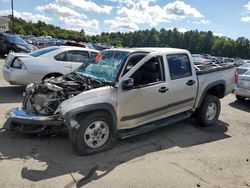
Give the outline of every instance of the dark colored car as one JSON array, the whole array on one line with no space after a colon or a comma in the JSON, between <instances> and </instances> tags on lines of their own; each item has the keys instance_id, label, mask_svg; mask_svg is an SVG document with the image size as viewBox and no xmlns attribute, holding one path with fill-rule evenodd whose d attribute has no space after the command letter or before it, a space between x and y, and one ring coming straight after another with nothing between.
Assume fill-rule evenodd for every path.
<instances>
[{"instance_id":1,"label":"dark colored car","mask_svg":"<svg viewBox=\"0 0 250 188\"><path fill-rule=\"evenodd\" d=\"M32 51L37 50L37 49L38 48L33 45L27 43L22 39L15 35L8 34L4 33L0 33L0 55L8 54L8 53L12 51L15 52L19 52L28 53Z\"/></svg>"},{"instance_id":2,"label":"dark colored car","mask_svg":"<svg viewBox=\"0 0 250 188\"><path fill-rule=\"evenodd\" d=\"M86 45L80 42L70 41L68 41L63 45L68 46L73 46L86 48Z\"/></svg>"}]
</instances>

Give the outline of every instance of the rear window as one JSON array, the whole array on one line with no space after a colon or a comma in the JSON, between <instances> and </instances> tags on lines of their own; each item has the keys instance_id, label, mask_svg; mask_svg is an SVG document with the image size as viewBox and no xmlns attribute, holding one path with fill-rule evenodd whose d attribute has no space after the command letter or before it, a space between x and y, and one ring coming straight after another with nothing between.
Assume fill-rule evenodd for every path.
<instances>
[{"instance_id":1,"label":"rear window","mask_svg":"<svg viewBox=\"0 0 250 188\"><path fill-rule=\"evenodd\" d=\"M8 41L16 44L27 44L24 40L17 36L13 35L6 35Z\"/></svg>"},{"instance_id":2,"label":"rear window","mask_svg":"<svg viewBox=\"0 0 250 188\"><path fill-rule=\"evenodd\" d=\"M189 59L187 55L185 54L178 54L174 55L168 55L167 58L170 75L171 80L173 80L188 77L192 75L191 67Z\"/></svg>"},{"instance_id":3,"label":"rear window","mask_svg":"<svg viewBox=\"0 0 250 188\"><path fill-rule=\"evenodd\" d=\"M57 47L51 47L49 48L45 48L35 51L32 53L30 53L31 56L36 57L40 56L55 50L60 49Z\"/></svg>"}]
</instances>

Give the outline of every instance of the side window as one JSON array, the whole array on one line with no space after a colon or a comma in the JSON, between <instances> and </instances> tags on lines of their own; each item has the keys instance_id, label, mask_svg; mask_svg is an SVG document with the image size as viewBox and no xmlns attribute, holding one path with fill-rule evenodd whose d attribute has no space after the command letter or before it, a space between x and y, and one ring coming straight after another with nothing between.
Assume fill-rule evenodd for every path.
<instances>
[{"instance_id":1,"label":"side window","mask_svg":"<svg viewBox=\"0 0 250 188\"><path fill-rule=\"evenodd\" d=\"M192 74L190 62L188 56L185 54L178 54L174 55L168 55L167 58L170 75L171 80L173 80L187 77L192 76Z\"/></svg>"},{"instance_id":2,"label":"side window","mask_svg":"<svg viewBox=\"0 0 250 188\"><path fill-rule=\"evenodd\" d=\"M90 59L89 54L87 51L69 51L68 54L67 61L76 62L82 63L85 62L85 61Z\"/></svg>"},{"instance_id":3,"label":"side window","mask_svg":"<svg viewBox=\"0 0 250 188\"><path fill-rule=\"evenodd\" d=\"M5 42L5 37L2 35L0 35L0 41L1 43Z\"/></svg>"},{"instance_id":4,"label":"side window","mask_svg":"<svg viewBox=\"0 0 250 188\"><path fill-rule=\"evenodd\" d=\"M134 71L133 75L130 77L134 79L134 85L137 86L149 85L150 84L159 82L164 80L163 68L163 64L162 57L155 57L153 58L152 58L146 62L135 72Z\"/></svg>"},{"instance_id":5,"label":"side window","mask_svg":"<svg viewBox=\"0 0 250 188\"><path fill-rule=\"evenodd\" d=\"M147 55L145 54L141 54L137 55L134 55L129 58L124 69L122 76L124 75L131 69L142 59Z\"/></svg>"},{"instance_id":6,"label":"side window","mask_svg":"<svg viewBox=\"0 0 250 188\"><path fill-rule=\"evenodd\" d=\"M95 52L90 52L90 56L93 57L94 57L99 53Z\"/></svg>"},{"instance_id":7,"label":"side window","mask_svg":"<svg viewBox=\"0 0 250 188\"><path fill-rule=\"evenodd\" d=\"M60 61L67 61L67 52L62 52L64 53L58 54L56 57L55 55L55 60Z\"/></svg>"}]
</instances>

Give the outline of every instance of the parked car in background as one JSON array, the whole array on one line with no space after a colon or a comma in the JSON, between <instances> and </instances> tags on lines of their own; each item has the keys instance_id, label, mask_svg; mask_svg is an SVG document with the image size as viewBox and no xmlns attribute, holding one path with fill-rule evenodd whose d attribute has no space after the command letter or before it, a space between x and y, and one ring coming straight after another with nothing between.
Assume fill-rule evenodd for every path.
<instances>
[{"instance_id":1,"label":"parked car in background","mask_svg":"<svg viewBox=\"0 0 250 188\"><path fill-rule=\"evenodd\" d=\"M245 60L241 59L236 59L238 60L235 60L234 64L237 68L238 67L245 64L246 63Z\"/></svg>"},{"instance_id":2,"label":"parked car in background","mask_svg":"<svg viewBox=\"0 0 250 188\"><path fill-rule=\"evenodd\" d=\"M204 57L194 56L192 54L193 60L195 65L203 64L216 63L212 60L203 58Z\"/></svg>"},{"instance_id":3,"label":"parked car in background","mask_svg":"<svg viewBox=\"0 0 250 188\"><path fill-rule=\"evenodd\" d=\"M27 53L31 52L38 49L37 48L37 47L33 45L29 44L19 37L18 36L4 33L0 33L0 55L4 55L9 53L10 52L18 52Z\"/></svg>"},{"instance_id":4,"label":"parked car in background","mask_svg":"<svg viewBox=\"0 0 250 188\"><path fill-rule=\"evenodd\" d=\"M5 65L3 67L3 75L5 80L11 84L18 85L26 85L32 82L40 82L46 78L55 77L67 74L77 69L81 64L89 62L93 58L94 58L99 51L91 49L76 47L56 46L52 46L54 47L49 47L38 50L28 54L20 53L11 53L7 56Z\"/></svg>"},{"instance_id":5,"label":"parked car in background","mask_svg":"<svg viewBox=\"0 0 250 188\"><path fill-rule=\"evenodd\" d=\"M63 45L68 46L74 46L79 47L86 48L86 45L81 42L69 41L68 41Z\"/></svg>"},{"instance_id":6,"label":"parked car in background","mask_svg":"<svg viewBox=\"0 0 250 188\"><path fill-rule=\"evenodd\" d=\"M242 65L238 67L237 66L236 79L236 84L234 90L234 94L235 94L237 99L240 100L245 100L246 98L250 98L250 63L245 63L247 64Z\"/></svg>"}]
</instances>

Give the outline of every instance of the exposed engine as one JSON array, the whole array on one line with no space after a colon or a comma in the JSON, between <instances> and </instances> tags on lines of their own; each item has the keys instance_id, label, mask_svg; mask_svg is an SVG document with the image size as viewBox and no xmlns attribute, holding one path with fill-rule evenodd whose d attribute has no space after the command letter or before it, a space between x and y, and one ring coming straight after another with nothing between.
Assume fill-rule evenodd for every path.
<instances>
[{"instance_id":1,"label":"exposed engine","mask_svg":"<svg viewBox=\"0 0 250 188\"><path fill-rule=\"evenodd\" d=\"M62 101L66 100L81 93L81 92L96 88L105 86L106 84L100 81L91 79L87 77L84 77L80 75L75 73L70 74L65 76L54 78L46 79L41 83L37 83L31 84L27 86L26 91L25 97L23 103L23 108L27 110L28 112L37 113L44 116L49 116L53 115L55 111Z\"/></svg>"}]
</instances>

